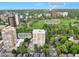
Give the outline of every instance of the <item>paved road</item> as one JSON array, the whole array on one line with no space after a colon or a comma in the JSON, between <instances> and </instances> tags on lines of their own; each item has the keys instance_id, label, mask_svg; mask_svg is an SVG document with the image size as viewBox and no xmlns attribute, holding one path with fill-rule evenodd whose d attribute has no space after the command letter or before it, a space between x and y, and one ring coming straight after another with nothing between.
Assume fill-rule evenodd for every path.
<instances>
[{"instance_id":1,"label":"paved road","mask_svg":"<svg viewBox=\"0 0 79 59\"><path fill-rule=\"evenodd\" d=\"M56 57L57 55L57 53L54 47L50 45L49 46L49 51L50 57Z\"/></svg>"},{"instance_id":2,"label":"paved road","mask_svg":"<svg viewBox=\"0 0 79 59\"><path fill-rule=\"evenodd\" d=\"M31 25L33 21L29 21L27 24L28 29L29 28L32 28Z\"/></svg>"}]
</instances>

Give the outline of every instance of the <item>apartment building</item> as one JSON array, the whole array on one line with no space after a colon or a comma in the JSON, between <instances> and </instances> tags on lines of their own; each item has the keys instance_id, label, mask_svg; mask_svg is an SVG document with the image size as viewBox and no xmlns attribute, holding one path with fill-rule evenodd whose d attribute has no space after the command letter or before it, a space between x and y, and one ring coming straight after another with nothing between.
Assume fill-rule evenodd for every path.
<instances>
[{"instance_id":1,"label":"apartment building","mask_svg":"<svg viewBox=\"0 0 79 59\"><path fill-rule=\"evenodd\" d=\"M16 29L14 27L8 26L3 29L2 30L2 35L3 45L4 49L7 49L15 47L15 45L17 42Z\"/></svg>"},{"instance_id":2,"label":"apartment building","mask_svg":"<svg viewBox=\"0 0 79 59\"><path fill-rule=\"evenodd\" d=\"M34 29L33 32L33 45L36 44L39 46L43 46L45 43L45 30L41 29Z\"/></svg>"}]
</instances>

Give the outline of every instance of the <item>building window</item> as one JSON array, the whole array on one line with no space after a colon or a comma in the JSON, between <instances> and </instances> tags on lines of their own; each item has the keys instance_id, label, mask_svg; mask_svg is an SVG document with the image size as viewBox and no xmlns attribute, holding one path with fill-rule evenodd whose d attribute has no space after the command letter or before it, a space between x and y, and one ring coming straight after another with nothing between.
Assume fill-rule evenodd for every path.
<instances>
[{"instance_id":1,"label":"building window","mask_svg":"<svg viewBox=\"0 0 79 59\"><path fill-rule=\"evenodd\" d=\"M9 32L5 32L4 34L5 38L4 41L5 39L5 43L4 43L6 48L10 48L10 37Z\"/></svg>"}]
</instances>

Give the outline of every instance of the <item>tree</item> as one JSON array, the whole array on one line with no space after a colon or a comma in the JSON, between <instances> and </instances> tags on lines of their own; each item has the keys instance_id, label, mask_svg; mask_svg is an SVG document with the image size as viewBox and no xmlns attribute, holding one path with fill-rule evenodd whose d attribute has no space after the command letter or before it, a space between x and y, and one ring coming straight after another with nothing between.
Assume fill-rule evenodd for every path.
<instances>
[{"instance_id":1,"label":"tree","mask_svg":"<svg viewBox=\"0 0 79 59\"><path fill-rule=\"evenodd\" d=\"M39 46L38 49L41 53L42 50L42 46Z\"/></svg>"},{"instance_id":2,"label":"tree","mask_svg":"<svg viewBox=\"0 0 79 59\"><path fill-rule=\"evenodd\" d=\"M30 43L30 39L26 38L25 37L24 42L25 44L27 41L28 45Z\"/></svg>"},{"instance_id":3,"label":"tree","mask_svg":"<svg viewBox=\"0 0 79 59\"><path fill-rule=\"evenodd\" d=\"M79 46L77 44L73 44L70 49L72 54L74 55L78 53L78 50Z\"/></svg>"},{"instance_id":4,"label":"tree","mask_svg":"<svg viewBox=\"0 0 79 59\"><path fill-rule=\"evenodd\" d=\"M1 33L0 31L0 35L1 37Z\"/></svg>"},{"instance_id":5,"label":"tree","mask_svg":"<svg viewBox=\"0 0 79 59\"><path fill-rule=\"evenodd\" d=\"M25 53L27 53L27 48L24 46L20 46L17 48L17 52L21 53L23 57L24 52Z\"/></svg>"},{"instance_id":6,"label":"tree","mask_svg":"<svg viewBox=\"0 0 79 59\"><path fill-rule=\"evenodd\" d=\"M18 54L17 50L13 49L12 52L16 57Z\"/></svg>"},{"instance_id":7,"label":"tree","mask_svg":"<svg viewBox=\"0 0 79 59\"><path fill-rule=\"evenodd\" d=\"M67 49L66 45L62 44L64 45L61 45L61 52L64 53L68 53L68 49Z\"/></svg>"},{"instance_id":8,"label":"tree","mask_svg":"<svg viewBox=\"0 0 79 59\"><path fill-rule=\"evenodd\" d=\"M62 44L64 45L57 45L56 48L58 55L62 53L68 53L68 49L67 49L66 45Z\"/></svg>"},{"instance_id":9,"label":"tree","mask_svg":"<svg viewBox=\"0 0 79 59\"><path fill-rule=\"evenodd\" d=\"M34 50L38 52L38 45L36 44L34 44Z\"/></svg>"},{"instance_id":10,"label":"tree","mask_svg":"<svg viewBox=\"0 0 79 59\"><path fill-rule=\"evenodd\" d=\"M51 45L55 45L55 38L53 37L51 37L50 42Z\"/></svg>"},{"instance_id":11,"label":"tree","mask_svg":"<svg viewBox=\"0 0 79 59\"><path fill-rule=\"evenodd\" d=\"M56 46L56 50L58 55L62 54L61 53L61 47L60 46Z\"/></svg>"},{"instance_id":12,"label":"tree","mask_svg":"<svg viewBox=\"0 0 79 59\"><path fill-rule=\"evenodd\" d=\"M42 52L44 52L45 56L48 56L48 45L46 43L42 48Z\"/></svg>"},{"instance_id":13,"label":"tree","mask_svg":"<svg viewBox=\"0 0 79 59\"><path fill-rule=\"evenodd\" d=\"M48 44L50 42L50 38L52 35L51 28L53 27L50 25L44 24L43 29L47 30L46 31L46 43Z\"/></svg>"},{"instance_id":14,"label":"tree","mask_svg":"<svg viewBox=\"0 0 79 59\"><path fill-rule=\"evenodd\" d=\"M62 44L66 42L65 41L67 40L67 37L65 36L61 36L61 42Z\"/></svg>"},{"instance_id":15,"label":"tree","mask_svg":"<svg viewBox=\"0 0 79 59\"><path fill-rule=\"evenodd\" d=\"M67 48L69 53L70 53L71 49L70 51L70 47L74 44L70 41L67 41L64 43L66 47Z\"/></svg>"}]
</instances>

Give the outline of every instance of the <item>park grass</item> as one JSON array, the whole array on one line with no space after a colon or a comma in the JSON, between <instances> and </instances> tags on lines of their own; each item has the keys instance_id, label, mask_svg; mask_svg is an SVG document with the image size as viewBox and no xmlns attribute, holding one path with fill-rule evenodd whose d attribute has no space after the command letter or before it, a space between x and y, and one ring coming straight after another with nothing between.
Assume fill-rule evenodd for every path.
<instances>
[{"instance_id":1,"label":"park grass","mask_svg":"<svg viewBox=\"0 0 79 59\"><path fill-rule=\"evenodd\" d=\"M34 22L32 25L33 29L42 29L45 23L43 22L45 21L39 20L41 21Z\"/></svg>"},{"instance_id":2,"label":"park grass","mask_svg":"<svg viewBox=\"0 0 79 59\"><path fill-rule=\"evenodd\" d=\"M45 23L46 25L45 20L39 20L35 22L33 22L32 27L34 29L42 29L44 25ZM59 23L60 22L56 22L60 24L58 25L69 25L69 24L74 22L74 19L58 19L57 20L61 22ZM49 19L48 22L50 21ZM54 23L53 21L52 23Z\"/></svg>"},{"instance_id":3,"label":"park grass","mask_svg":"<svg viewBox=\"0 0 79 59\"><path fill-rule=\"evenodd\" d=\"M65 25L69 25L69 23L73 23L73 20L69 19L60 19L60 24Z\"/></svg>"}]
</instances>

